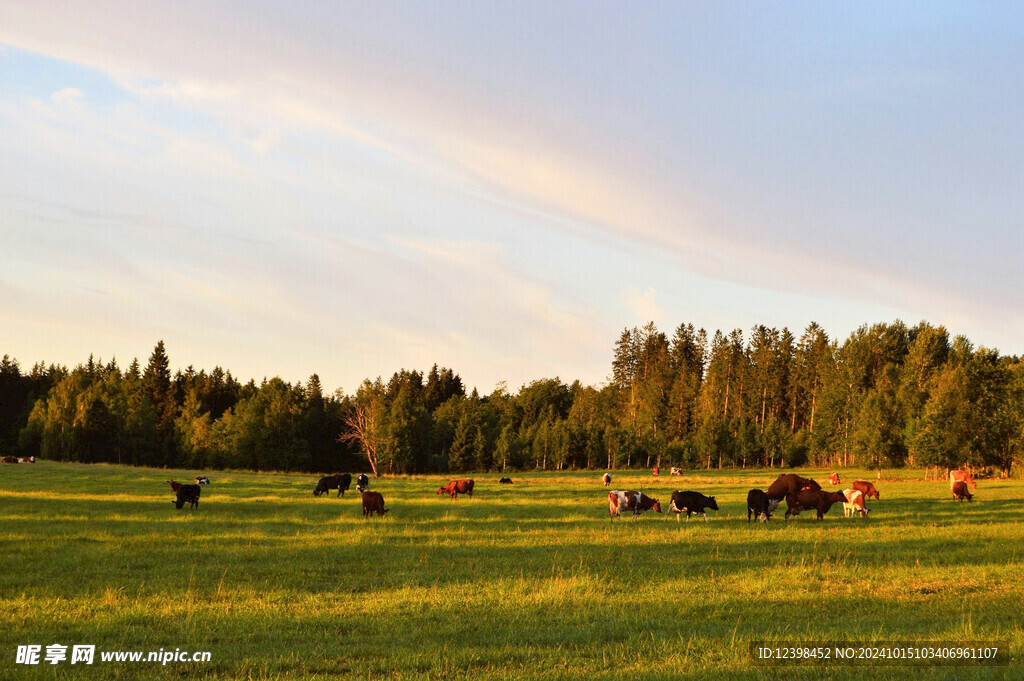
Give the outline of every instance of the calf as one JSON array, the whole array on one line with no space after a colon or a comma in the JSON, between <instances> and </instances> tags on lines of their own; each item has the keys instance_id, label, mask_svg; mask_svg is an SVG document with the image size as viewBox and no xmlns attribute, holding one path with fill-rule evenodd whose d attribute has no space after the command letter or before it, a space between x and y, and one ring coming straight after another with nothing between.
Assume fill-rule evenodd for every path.
<instances>
[{"instance_id":1,"label":"calf","mask_svg":"<svg viewBox=\"0 0 1024 681\"><path fill-rule=\"evenodd\" d=\"M461 480L456 480L452 481L438 489L437 494L442 494L446 493L450 495L450 499L456 499L459 493L467 494L471 499L474 484L474 480L470 479L465 479Z\"/></svg>"},{"instance_id":2,"label":"calf","mask_svg":"<svg viewBox=\"0 0 1024 681\"><path fill-rule=\"evenodd\" d=\"M880 497L879 493L875 487L871 482L857 480L852 483L852 489L863 493L864 498L869 498L874 497L877 501Z\"/></svg>"},{"instance_id":3,"label":"calf","mask_svg":"<svg viewBox=\"0 0 1024 681\"><path fill-rule=\"evenodd\" d=\"M847 489L842 492L847 499L843 502L844 513L847 518L859 513L866 518L870 510L865 507L864 500L864 494L861 490Z\"/></svg>"},{"instance_id":4,"label":"calf","mask_svg":"<svg viewBox=\"0 0 1024 681\"><path fill-rule=\"evenodd\" d=\"M499 479L499 484L506 484L510 485L514 483L513 482L511 478L503 477Z\"/></svg>"},{"instance_id":5,"label":"calf","mask_svg":"<svg viewBox=\"0 0 1024 681\"><path fill-rule=\"evenodd\" d=\"M195 478L195 483L201 485L206 484L210 484L210 481L208 477L202 476L200 476Z\"/></svg>"},{"instance_id":6,"label":"calf","mask_svg":"<svg viewBox=\"0 0 1024 681\"><path fill-rule=\"evenodd\" d=\"M965 499L970 503L974 496L968 491L968 483L965 481L958 481L953 484L952 491L954 498L959 502Z\"/></svg>"},{"instance_id":7,"label":"calf","mask_svg":"<svg viewBox=\"0 0 1024 681\"><path fill-rule=\"evenodd\" d=\"M953 470L949 472L950 485L952 490L957 482L963 482L976 490L977 486L974 481L970 472L962 470Z\"/></svg>"},{"instance_id":8,"label":"calf","mask_svg":"<svg viewBox=\"0 0 1024 681\"><path fill-rule=\"evenodd\" d=\"M383 496L377 492L366 491L362 493L363 517L371 517L376 512L381 518L390 509L385 509Z\"/></svg>"},{"instance_id":9,"label":"calf","mask_svg":"<svg viewBox=\"0 0 1024 681\"><path fill-rule=\"evenodd\" d=\"M612 481L612 477L609 473L605 473L602 477L602 480L605 487L610 486L610 485Z\"/></svg>"},{"instance_id":10,"label":"calf","mask_svg":"<svg viewBox=\"0 0 1024 681\"><path fill-rule=\"evenodd\" d=\"M621 512L631 510L633 514L632 518L634 522L638 515L652 509L659 513L663 512L659 501L636 491L629 491L613 490L608 493L608 505L611 522L616 516L621 520Z\"/></svg>"},{"instance_id":11,"label":"calf","mask_svg":"<svg viewBox=\"0 0 1024 681\"><path fill-rule=\"evenodd\" d=\"M200 485L192 484L185 484L175 483L179 485L176 491L176 499L174 503L177 509L182 509L185 503L190 503L193 510L198 506L201 489Z\"/></svg>"},{"instance_id":12,"label":"calf","mask_svg":"<svg viewBox=\"0 0 1024 681\"><path fill-rule=\"evenodd\" d=\"M682 471L681 468L677 467L671 467L670 472L671 475L681 475Z\"/></svg>"},{"instance_id":13,"label":"calf","mask_svg":"<svg viewBox=\"0 0 1024 681\"><path fill-rule=\"evenodd\" d=\"M360 474L357 478L357 482L356 487L357 491L362 492L366 491L369 486L369 477L365 474Z\"/></svg>"},{"instance_id":14,"label":"calf","mask_svg":"<svg viewBox=\"0 0 1024 681\"><path fill-rule=\"evenodd\" d=\"M768 522L772 514L780 503L780 500L770 500L765 490L753 489L748 492L747 500L748 512L748 524L752 517L756 516L760 522Z\"/></svg>"},{"instance_id":15,"label":"calf","mask_svg":"<svg viewBox=\"0 0 1024 681\"><path fill-rule=\"evenodd\" d=\"M833 472L829 476L829 483L832 485L838 486L841 482L839 473Z\"/></svg>"},{"instance_id":16,"label":"calf","mask_svg":"<svg viewBox=\"0 0 1024 681\"><path fill-rule=\"evenodd\" d=\"M817 519L821 520L834 504L847 501L845 495L841 492L829 492L818 489L802 489L793 496L794 503L790 501L790 496L786 497L787 502L786 521L792 515L798 515L802 510L815 509L817 513Z\"/></svg>"},{"instance_id":17,"label":"calf","mask_svg":"<svg viewBox=\"0 0 1024 681\"><path fill-rule=\"evenodd\" d=\"M688 521L693 514L703 514L705 521L707 521L706 509L710 508L715 510L719 510L717 503L714 497L708 497L700 493L689 491L674 491L671 496L670 506L669 511L675 513L678 522L681 514L686 512Z\"/></svg>"}]
</instances>

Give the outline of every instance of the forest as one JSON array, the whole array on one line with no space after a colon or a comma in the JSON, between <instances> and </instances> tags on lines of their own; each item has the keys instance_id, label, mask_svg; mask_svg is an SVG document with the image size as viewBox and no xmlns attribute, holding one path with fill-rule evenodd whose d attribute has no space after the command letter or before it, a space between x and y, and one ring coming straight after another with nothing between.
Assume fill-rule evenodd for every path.
<instances>
[{"instance_id":1,"label":"forest","mask_svg":"<svg viewBox=\"0 0 1024 681\"><path fill-rule=\"evenodd\" d=\"M681 323L670 336L652 324L624 330L614 344L609 376L602 385L568 384L556 377L536 380L512 392L502 384L486 395L466 390L461 377L449 368L397 371L388 379L366 379L353 394L325 394L317 374L293 385L277 377L244 383L222 368L172 371L164 341L158 342L144 368L137 359L122 371L117 362L90 359L74 368L39 362L24 372L17 360L5 355L0 363L0 452L65 461L122 463L141 466L326 472L368 470L378 473L421 473L453 471L599 469L663 466L695 468L802 466L930 467L985 466L1009 475L1024 446L1024 363L923 322L911 328L898 321L862 326L840 343L812 322L798 339L787 329L755 326L746 337L740 329L712 334Z\"/></svg>"}]
</instances>

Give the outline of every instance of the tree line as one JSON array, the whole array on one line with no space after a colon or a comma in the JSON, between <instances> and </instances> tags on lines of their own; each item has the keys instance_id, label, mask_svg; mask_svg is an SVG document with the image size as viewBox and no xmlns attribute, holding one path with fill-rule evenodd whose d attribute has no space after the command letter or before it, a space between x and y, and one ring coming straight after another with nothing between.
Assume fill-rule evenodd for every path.
<instances>
[{"instance_id":1,"label":"tree line","mask_svg":"<svg viewBox=\"0 0 1024 681\"><path fill-rule=\"evenodd\" d=\"M678 325L671 337L652 324L623 331L615 343L608 381L595 387L548 378L534 381L512 393L503 384L486 395L467 391L459 374L436 365L426 372L402 369L387 379L365 380L353 394L324 394L318 375L293 385L277 377L243 384L223 369L170 371L164 342L158 342L144 369L136 359L126 368L92 359L74 368L37 364L26 372L6 354L0 364L0 450L57 460L218 469L329 471L372 469L375 474L522 469L547 470L666 466L693 468L857 465L871 467L982 465L1008 472L1024 450L1024 363L923 322L911 328L899 321L860 327L840 344L812 322L798 339L788 330L756 325L746 337L740 330L710 334L689 324Z\"/></svg>"}]
</instances>

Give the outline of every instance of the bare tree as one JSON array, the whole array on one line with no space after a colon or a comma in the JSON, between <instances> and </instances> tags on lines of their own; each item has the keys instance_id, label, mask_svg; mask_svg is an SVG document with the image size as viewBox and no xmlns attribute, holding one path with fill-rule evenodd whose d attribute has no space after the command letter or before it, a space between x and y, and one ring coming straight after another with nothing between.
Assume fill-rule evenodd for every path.
<instances>
[{"instance_id":1,"label":"bare tree","mask_svg":"<svg viewBox=\"0 0 1024 681\"><path fill-rule=\"evenodd\" d=\"M365 452L375 478L379 477L378 464L378 452L380 444L380 432L382 425L380 405L380 400L374 389L376 386L367 380L360 389L354 402L351 413L345 418L346 430L339 436L338 441L345 443L359 443Z\"/></svg>"}]
</instances>

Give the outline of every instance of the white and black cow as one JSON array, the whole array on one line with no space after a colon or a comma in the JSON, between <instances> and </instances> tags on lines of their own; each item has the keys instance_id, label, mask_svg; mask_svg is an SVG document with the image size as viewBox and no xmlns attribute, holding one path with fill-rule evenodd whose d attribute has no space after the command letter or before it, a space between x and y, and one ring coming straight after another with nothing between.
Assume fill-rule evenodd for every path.
<instances>
[{"instance_id":1,"label":"white and black cow","mask_svg":"<svg viewBox=\"0 0 1024 681\"><path fill-rule=\"evenodd\" d=\"M610 486L610 485L612 481L612 477L609 472L602 475L602 481L605 487Z\"/></svg>"},{"instance_id":2,"label":"white and black cow","mask_svg":"<svg viewBox=\"0 0 1024 681\"><path fill-rule=\"evenodd\" d=\"M206 484L210 484L210 481L208 477L204 476L199 476L195 478L195 483L201 485Z\"/></svg>"},{"instance_id":3,"label":"white and black cow","mask_svg":"<svg viewBox=\"0 0 1024 681\"><path fill-rule=\"evenodd\" d=\"M634 522L638 515L652 509L659 513L663 512L659 501L637 491L612 490L608 494L608 505L611 522L617 516L621 521L621 514L628 511L632 511L632 518Z\"/></svg>"},{"instance_id":4,"label":"white and black cow","mask_svg":"<svg viewBox=\"0 0 1024 681\"><path fill-rule=\"evenodd\" d=\"M369 486L369 477L365 474L360 474L357 478L357 482L356 487L358 492L363 492L367 490Z\"/></svg>"},{"instance_id":5,"label":"white and black cow","mask_svg":"<svg viewBox=\"0 0 1024 681\"><path fill-rule=\"evenodd\" d=\"M677 491L672 492L669 511L676 514L677 522L679 521L681 514L686 513L688 521L691 515L698 514L703 514L705 521L707 521L706 509L710 508L717 511L719 508L714 497L709 497L697 492L689 491Z\"/></svg>"}]
</instances>

